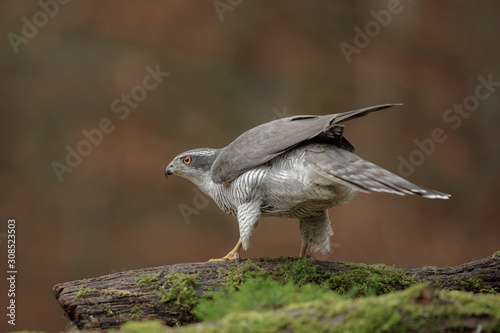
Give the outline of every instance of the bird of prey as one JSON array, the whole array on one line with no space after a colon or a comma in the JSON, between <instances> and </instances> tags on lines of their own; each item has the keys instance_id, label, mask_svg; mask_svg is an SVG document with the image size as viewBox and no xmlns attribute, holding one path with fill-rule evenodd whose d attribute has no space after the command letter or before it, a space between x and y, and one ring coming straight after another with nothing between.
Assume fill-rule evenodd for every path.
<instances>
[{"instance_id":1,"label":"bird of prey","mask_svg":"<svg viewBox=\"0 0 500 333\"><path fill-rule=\"evenodd\" d=\"M386 170L355 155L353 145L343 136L344 122L400 104L385 104L336 114L293 116L272 121L248 130L227 146L220 149L199 148L184 152L175 157L165 170L165 175L179 175L191 181L203 192L212 198L223 211L237 217L240 237L236 245L226 256L210 261L232 260L239 259L239 251L248 249L250 237L257 226L260 217L282 217L299 219L302 242L299 257L303 257L310 246L312 252L327 253L330 249L329 237L333 235L327 209L342 204L353 198L357 192L386 192L400 195L416 194L426 198L448 199L450 195L418 186Z\"/></svg>"}]
</instances>

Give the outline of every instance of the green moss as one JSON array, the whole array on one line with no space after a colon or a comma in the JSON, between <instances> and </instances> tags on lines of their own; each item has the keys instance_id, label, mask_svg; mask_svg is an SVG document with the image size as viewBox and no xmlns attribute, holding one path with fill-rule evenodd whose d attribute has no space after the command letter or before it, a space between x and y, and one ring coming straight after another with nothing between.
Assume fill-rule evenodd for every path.
<instances>
[{"instance_id":1,"label":"green moss","mask_svg":"<svg viewBox=\"0 0 500 333\"><path fill-rule=\"evenodd\" d=\"M198 278L200 274L189 274L173 271L166 275L166 281L160 288L160 302L167 303L171 302L177 305L182 309L190 312L198 302L199 299L194 288L199 285Z\"/></svg>"},{"instance_id":2,"label":"green moss","mask_svg":"<svg viewBox=\"0 0 500 333\"><path fill-rule=\"evenodd\" d=\"M264 310L281 308L288 304L308 301L320 298L326 292L320 286L311 284L301 287L291 282L285 285L281 285L278 281L273 280L269 278L258 278L256 279L251 279L242 284L237 291L233 288L229 288L222 292L209 293L208 297L202 298L194 311L195 315L203 321L210 321L219 319L232 312L260 311Z\"/></svg>"},{"instance_id":3,"label":"green moss","mask_svg":"<svg viewBox=\"0 0 500 333\"><path fill-rule=\"evenodd\" d=\"M250 279L263 278L269 277L269 273L261 267L261 266L250 261L246 261L238 265L226 268L219 268L218 273L223 279L223 288L237 290L242 284Z\"/></svg>"},{"instance_id":4,"label":"green moss","mask_svg":"<svg viewBox=\"0 0 500 333\"><path fill-rule=\"evenodd\" d=\"M165 283L160 289L162 302L172 302L189 311L205 321L217 320L217 322L183 327L188 332L274 332L283 331L306 332L395 332L418 331L443 331L445 326L460 332L480 323L485 331L500 331L500 298L494 295L432 289L422 284L415 285L415 279L400 270L382 265L345 264L345 272L336 274L321 274L316 271L316 266L310 261L287 258L285 264L276 266L273 272L267 273L262 267L270 262L256 263L249 261L218 271L224 282L219 292L210 292L199 301L195 289L198 285L198 275L173 272L167 274ZM473 289L484 289L484 282L478 277L463 282ZM133 323L140 332L151 332L146 323ZM155 332L171 331L158 323L153 325ZM361 298L350 298L350 296L369 295Z\"/></svg>"},{"instance_id":5,"label":"green moss","mask_svg":"<svg viewBox=\"0 0 500 333\"><path fill-rule=\"evenodd\" d=\"M239 289L239 286L249 280L256 279L264 279L270 277L276 280L282 284L292 282L300 286L313 282L317 282L320 277L316 270L316 266L310 260L291 257L284 257L272 258L266 257L262 259L262 263L254 262L248 260L240 264L226 268L219 268L218 273L224 279L223 287L228 288ZM282 264L278 265L270 272L263 268L263 265L273 262L285 262Z\"/></svg>"},{"instance_id":6,"label":"green moss","mask_svg":"<svg viewBox=\"0 0 500 333\"><path fill-rule=\"evenodd\" d=\"M104 310L105 310L107 316L109 316L113 314L111 310L110 306L106 306Z\"/></svg>"},{"instance_id":7,"label":"green moss","mask_svg":"<svg viewBox=\"0 0 500 333\"><path fill-rule=\"evenodd\" d=\"M229 288L238 289L240 285L251 279L264 278L270 277L283 284L291 282L299 286L305 285L309 283L319 284L343 294L349 294L353 296L361 296L374 294L378 295L396 290L402 290L416 283L414 277L401 270L383 265L344 264L345 271L340 273L331 273L327 272L322 274L318 273L316 266L313 261L305 259L300 259L292 257L281 257L277 258L263 258L262 263L247 261L238 265L227 268L220 268L218 272L224 281L223 287ZM262 266L274 261L283 262L275 267L274 270L267 272Z\"/></svg>"},{"instance_id":8,"label":"green moss","mask_svg":"<svg viewBox=\"0 0 500 333\"><path fill-rule=\"evenodd\" d=\"M196 308L195 313L197 317L203 320L214 320L223 316L232 310L245 311L261 309L275 309L290 303L292 301L309 300L326 292L318 285L308 285L313 282L317 283L320 276L316 270L316 266L309 260L286 257L278 258L265 258L262 263L249 261L226 268L221 268L217 271L225 283L215 292L208 292ZM273 270L268 272L262 266L274 261L285 262L277 266ZM305 292L300 292L300 286L304 286ZM280 284L284 288L279 288Z\"/></svg>"},{"instance_id":9,"label":"green moss","mask_svg":"<svg viewBox=\"0 0 500 333\"><path fill-rule=\"evenodd\" d=\"M140 319L143 312L138 306L134 306L131 310L127 315L127 320L136 320Z\"/></svg>"},{"instance_id":10,"label":"green moss","mask_svg":"<svg viewBox=\"0 0 500 333\"><path fill-rule=\"evenodd\" d=\"M457 291L439 290L434 290L423 284L417 284L403 291L399 291L379 296L351 299L342 298L332 292L328 292L317 299L307 302L294 302L277 311L273 309L260 309L253 311L248 311L231 310L215 327L218 332L277 332L282 331L305 332L396 332L419 331L443 331L443 327L449 327L458 331L466 329L468 325L475 325L475 320L479 321L485 331L500 331L500 298L494 295L469 293ZM186 327L186 332L195 332L200 331L200 327ZM286 286L274 285L277 289L290 288ZM205 330L209 330L210 326L201 326Z\"/></svg>"},{"instance_id":11,"label":"green moss","mask_svg":"<svg viewBox=\"0 0 500 333\"><path fill-rule=\"evenodd\" d=\"M77 299L89 293L96 291L97 290L93 288L89 288L84 284L82 284L79 288L77 293L75 297L75 299Z\"/></svg>"},{"instance_id":12,"label":"green moss","mask_svg":"<svg viewBox=\"0 0 500 333\"><path fill-rule=\"evenodd\" d=\"M120 332L127 333L159 333L171 331L164 326L160 320L153 320L149 321L144 321L140 322L134 321L128 322L121 326Z\"/></svg>"},{"instance_id":13,"label":"green moss","mask_svg":"<svg viewBox=\"0 0 500 333\"><path fill-rule=\"evenodd\" d=\"M284 258L286 258L282 256L278 257L262 256L264 257L260 257L259 259L264 262L271 262L283 259Z\"/></svg>"},{"instance_id":14,"label":"green moss","mask_svg":"<svg viewBox=\"0 0 500 333\"><path fill-rule=\"evenodd\" d=\"M423 266L422 269L429 270L434 270L439 268L436 266Z\"/></svg>"},{"instance_id":15,"label":"green moss","mask_svg":"<svg viewBox=\"0 0 500 333\"><path fill-rule=\"evenodd\" d=\"M144 274L137 278L136 281L141 287L148 287L148 289L158 289L159 285L156 283L159 279L160 273L154 275Z\"/></svg>"},{"instance_id":16,"label":"green moss","mask_svg":"<svg viewBox=\"0 0 500 333\"><path fill-rule=\"evenodd\" d=\"M297 285L300 286L310 283L317 282L320 277L315 266L312 261L307 259L285 258L283 265L279 265L274 269L273 276L277 279L283 284L290 282L292 282Z\"/></svg>"},{"instance_id":17,"label":"green moss","mask_svg":"<svg viewBox=\"0 0 500 333\"><path fill-rule=\"evenodd\" d=\"M221 268L217 271L223 279L223 286L215 292L208 292L194 311L197 317L203 320L213 320L220 318L233 311L242 311L275 309L286 304L317 298L326 293L333 291L348 297L384 294L396 290L404 289L416 283L414 278L403 271L382 265L344 264L345 271L340 273L318 273L316 266L311 260L288 257L266 258L260 262L249 261L227 268ZM281 262L273 270L267 271L261 267L275 261Z\"/></svg>"},{"instance_id":18,"label":"green moss","mask_svg":"<svg viewBox=\"0 0 500 333\"><path fill-rule=\"evenodd\" d=\"M462 290L469 291L476 293L490 293L495 294L498 292L492 287L484 284L484 282L481 276L477 275L473 277L466 280L459 279L455 279L453 280L453 284L461 288Z\"/></svg>"},{"instance_id":19,"label":"green moss","mask_svg":"<svg viewBox=\"0 0 500 333\"><path fill-rule=\"evenodd\" d=\"M438 288L442 288L443 286L443 285L442 281L438 278L434 281L434 287Z\"/></svg>"},{"instance_id":20,"label":"green moss","mask_svg":"<svg viewBox=\"0 0 500 333\"><path fill-rule=\"evenodd\" d=\"M130 290L121 290L112 288L108 288L101 291L101 295L103 296L120 297L124 297L135 296L138 294L137 293L129 291Z\"/></svg>"},{"instance_id":21,"label":"green moss","mask_svg":"<svg viewBox=\"0 0 500 333\"><path fill-rule=\"evenodd\" d=\"M113 293L111 289L103 289L105 290L101 290L101 295L104 296L111 296Z\"/></svg>"},{"instance_id":22,"label":"green moss","mask_svg":"<svg viewBox=\"0 0 500 333\"><path fill-rule=\"evenodd\" d=\"M416 283L414 276L410 276L404 271L383 265L347 264L345 263L346 271L338 273L325 273L323 285L331 289L336 291L340 294L348 294L352 296L379 295L396 290L402 290Z\"/></svg>"},{"instance_id":23,"label":"green moss","mask_svg":"<svg viewBox=\"0 0 500 333\"><path fill-rule=\"evenodd\" d=\"M245 332L260 333L279 332L286 331L286 329L289 325L290 321L290 316L286 314L274 314L270 315L270 312L253 312L249 313L237 313L229 316L223 320L224 329L218 332ZM314 330L309 330L306 332L314 332Z\"/></svg>"},{"instance_id":24,"label":"green moss","mask_svg":"<svg viewBox=\"0 0 500 333\"><path fill-rule=\"evenodd\" d=\"M496 259L495 260L499 258L500 258L500 250L495 252L494 252L492 256L492 259Z\"/></svg>"}]
</instances>

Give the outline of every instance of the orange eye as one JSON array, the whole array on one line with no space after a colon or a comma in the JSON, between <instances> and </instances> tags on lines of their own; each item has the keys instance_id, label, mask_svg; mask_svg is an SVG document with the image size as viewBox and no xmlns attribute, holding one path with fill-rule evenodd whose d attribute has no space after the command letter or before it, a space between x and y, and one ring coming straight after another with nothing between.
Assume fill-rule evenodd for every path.
<instances>
[{"instance_id":1,"label":"orange eye","mask_svg":"<svg viewBox=\"0 0 500 333\"><path fill-rule=\"evenodd\" d=\"M191 157L188 156L183 159L184 164L188 165L189 164L190 164L192 160Z\"/></svg>"}]
</instances>

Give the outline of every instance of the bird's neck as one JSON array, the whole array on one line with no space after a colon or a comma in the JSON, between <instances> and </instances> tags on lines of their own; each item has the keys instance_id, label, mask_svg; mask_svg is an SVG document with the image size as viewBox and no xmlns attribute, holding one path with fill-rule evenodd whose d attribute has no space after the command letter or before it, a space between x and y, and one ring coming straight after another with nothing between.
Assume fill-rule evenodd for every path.
<instances>
[{"instance_id":1,"label":"bird's neck","mask_svg":"<svg viewBox=\"0 0 500 333\"><path fill-rule=\"evenodd\" d=\"M230 199L230 195L228 196L231 190L230 187L223 184L217 184L213 182L209 173L207 173L206 176L201 175L195 179L190 179L203 193L212 198L213 201L218 205L220 209L227 213L231 215L236 215L237 210L234 204L233 200Z\"/></svg>"},{"instance_id":2,"label":"bird's neck","mask_svg":"<svg viewBox=\"0 0 500 333\"><path fill-rule=\"evenodd\" d=\"M204 193L209 196L213 198L213 191L216 186L216 185L212 180L209 172L202 172L204 173L200 173L198 177L194 178L190 178L189 180L193 183Z\"/></svg>"}]
</instances>

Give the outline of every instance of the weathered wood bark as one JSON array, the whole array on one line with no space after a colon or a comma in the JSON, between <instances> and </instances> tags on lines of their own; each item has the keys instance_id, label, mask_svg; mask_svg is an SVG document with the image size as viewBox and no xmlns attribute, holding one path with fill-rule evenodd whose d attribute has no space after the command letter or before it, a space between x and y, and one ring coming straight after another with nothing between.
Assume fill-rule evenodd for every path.
<instances>
[{"instance_id":1,"label":"weathered wood bark","mask_svg":"<svg viewBox=\"0 0 500 333\"><path fill-rule=\"evenodd\" d=\"M54 286L53 292L68 318L79 328L94 329L107 329L118 326L128 320L145 319L159 319L168 325L175 325L191 323L196 321L187 309L174 302L160 302L161 294L160 289L164 284L169 273L174 271L189 274L198 274L199 285L195 286L196 296L203 296L207 290L211 290L223 284L223 278L219 270L243 264L236 262L222 262L220 263L198 263L180 264L116 273L100 277L63 283ZM487 289L500 291L500 254L455 267L441 268L397 269L414 276L416 282L427 282L439 287L449 289ZM312 261L318 273L322 274L329 272L336 274L350 271L350 266L340 262ZM251 261L272 275L278 266L283 265L285 261L294 259L284 258L280 260L251 259ZM146 276L155 277L153 281L146 283L139 282Z\"/></svg>"}]
</instances>

